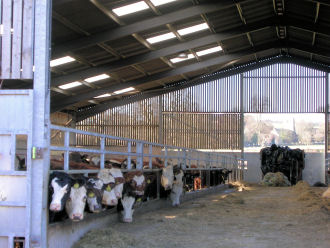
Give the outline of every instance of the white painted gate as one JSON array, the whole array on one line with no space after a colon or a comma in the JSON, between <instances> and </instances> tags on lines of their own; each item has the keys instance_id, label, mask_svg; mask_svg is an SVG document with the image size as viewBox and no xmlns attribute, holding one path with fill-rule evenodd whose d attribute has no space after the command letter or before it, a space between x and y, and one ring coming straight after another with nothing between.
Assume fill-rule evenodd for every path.
<instances>
[{"instance_id":1,"label":"white painted gate","mask_svg":"<svg viewBox=\"0 0 330 248\"><path fill-rule=\"evenodd\" d=\"M33 97L33 90L1 90L0 93L0 184L0 248L25 247L29 247L29 242L24 242L29 240L30 235L31 213L30 205L31 197L31 172L30 167L31 163L32 139L32 119ZM16 157L25 158L25 163L26 167L20 167Z\"/></svg>"}]
</instances>

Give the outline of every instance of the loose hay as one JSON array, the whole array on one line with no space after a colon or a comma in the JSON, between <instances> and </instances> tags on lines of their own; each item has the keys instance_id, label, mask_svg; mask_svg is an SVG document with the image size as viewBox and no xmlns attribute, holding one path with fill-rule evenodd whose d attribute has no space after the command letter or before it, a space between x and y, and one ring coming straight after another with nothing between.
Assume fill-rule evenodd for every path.
<instances>
[{"instance_id":1,"label":"loose hay","mask_svg":"<svg viewBox=\"0 0 330 248\"><path fill-rule=\"evenodd\" d=\"M261 185L268 186L276 186L274 187L283 186L289 186L291 185L288 179L283 173L279 172L274 173L270 172L266 174L261 182Z\"/></svg>"},{"instance_id":2,"label":"loose hay","mask_svg":"<svg viewBox=\"0 0 330 248\"><path fill-rule=\"evenodd\" d=\"M145 248L152 247L145 241L138 240L129 235L125 233L119 232L111 228L107 228L103 229L95 230L89 232L80 240L72 248L105 248L103 247L112 248Z\"/></svg>"}]
</instances>

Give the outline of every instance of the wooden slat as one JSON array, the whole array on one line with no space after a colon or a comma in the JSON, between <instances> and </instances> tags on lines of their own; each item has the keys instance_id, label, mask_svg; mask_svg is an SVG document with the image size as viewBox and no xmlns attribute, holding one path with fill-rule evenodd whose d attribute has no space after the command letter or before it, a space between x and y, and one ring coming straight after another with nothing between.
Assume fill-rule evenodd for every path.
<instances>
[{"instance_id":1,"label":"wooden slat","mask_svg":"<svg viewBox=\"0 0 330 248\"><path fill-rule=\"evenodd\" d=\"M11 78L14 79L19 79L21 76L21 56L22 34L22 10L23 4L22 0L14 0L13 5L13 30L12 51L12 73Z\"/></svg>"},{"instance_id":2,"label":"wooden slat","mask_svg":"<svg viewBox=\"0 0 330 248\"><path fill-rule=\"evenodd\" d=\"M22 79L32 79L33 75L32 66L33 68L33 38L34 32L32 24L33 24L33 0L24 0L23 15L23 29L22 50Z\"/></svg>"},{"instance_id":3,"label":"wooden slat","mask_svg":"<svg viewBox=\"0 0 330 248\"><path fill-rule=\"evenodd\" d=\"M11 43L12 37L11 33L12 11L12 1L10 0L4 0L3 3L3 26L2 47L2 61L1 74L0 78L4 78L3 79L12 77L11 76Z\"/></svg>"}]
</instances>

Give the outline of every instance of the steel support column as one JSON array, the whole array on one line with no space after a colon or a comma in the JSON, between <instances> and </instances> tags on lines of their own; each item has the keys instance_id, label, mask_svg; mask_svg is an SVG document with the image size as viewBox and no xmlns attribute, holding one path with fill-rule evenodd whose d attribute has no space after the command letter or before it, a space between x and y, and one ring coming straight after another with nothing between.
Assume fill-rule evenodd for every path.
<instances>
[{"instance_id":1,"label":"steel support column","mask_svg":"<svg viewBox=\"0 0 330 248\"><path fill-rule=\"evenodd\" d=\"M325 158L329 157L328 156L328 147L329 143L328 138L329 126L328 121L329 123L329 73L326 73L326 77L325 84L326 82L325 89Z\"/></svg>"},{"instance_id":2,"label":"steel support column","mask_svg":"<svg viewBox=\"0 0 330 248\"><path fill-rule=\"evenodd\" d=\"M47 208L49 161L50 131L50 118L49 114L50 110L50 95L49 54L50 46L51 12L51 1L39 0L35 0L35 29L34 62L35 69L34 74L33 97L33 118L32 143L33 147L40 148L40 154L32 160L31 167L31 234L29 242L30 247L48 247L47 241L48 213Z\"/></svg>"},{"instance_id":3,"label":"steel support column","mask_svg":"<svg viewBox=\"0 0 330 248\"><path fill-rule=\"evenodd\" d=\"M158 132L158 136L159 138L158 143L162 144L164 143L163 134L163 130L164 132L163 127L163 97L161 94L159 97L159 115Z\"/></svg>"},{"instance_id":4,"label":"steel support column","mask_svg":"<svg viewBox=\"0 0 330 248\"><path fill-rule=\"evenodd\" d=\"M244 88L243 90L244 84L244 76L242 72L240 75L240 142L241 154L241 158L244 159L244 102L243 104L244 96Z\"/></svg>"}]
</instances>

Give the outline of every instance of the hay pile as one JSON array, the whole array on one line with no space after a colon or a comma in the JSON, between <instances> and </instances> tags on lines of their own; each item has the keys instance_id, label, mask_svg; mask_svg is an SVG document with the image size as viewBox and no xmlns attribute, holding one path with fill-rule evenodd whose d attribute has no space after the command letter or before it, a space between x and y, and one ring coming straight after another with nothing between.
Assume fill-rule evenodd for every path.
<instances>
[{"instance_id":1,"label":"hay pile","mask_svg":"<svg viewBox=\"0 0 330 248\"><path fill-rule=\"evenodd\" d=\"M299 181L296 185L291 188L293 188L293 192L296 196L296 200L301 202L308 208L309 212L312 211L322 210L324 212L328 214L330 214L330 199L324 198L321 197L322 191L317 188L310 187L310 186L307 182L303 181Z\"/></svg>"},{"instance_id":2,"label":"hay pile","mask_svg":"<svg viewBox=\"0 0 330 248\"><path fill-rule=\"evenodd\" d=\"M105 248L103 247L112 248L149 248L153 247L146 242L148 241L138 240L132 236L126 233L119 232L111 228L101 229L93 230L89 232L72 247L75 248Z\"/></svg>"},{"instance_id":3,"label":"hay pile","mask_svg":"<svg viewBox=\"0 0 330 248\"><path fill-rule=\"evenodd\" d=\"M264 186L290 186L291 184L288 179L283 173L279 172L274 173L270 172L266 174L260 184Z\"/></svg>"}]
</instances>

